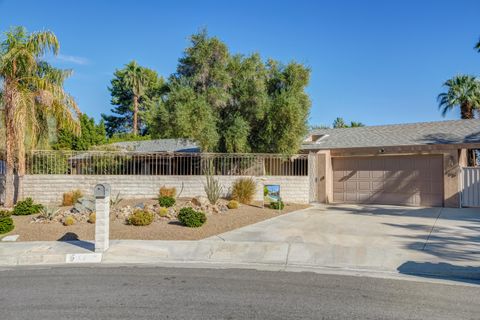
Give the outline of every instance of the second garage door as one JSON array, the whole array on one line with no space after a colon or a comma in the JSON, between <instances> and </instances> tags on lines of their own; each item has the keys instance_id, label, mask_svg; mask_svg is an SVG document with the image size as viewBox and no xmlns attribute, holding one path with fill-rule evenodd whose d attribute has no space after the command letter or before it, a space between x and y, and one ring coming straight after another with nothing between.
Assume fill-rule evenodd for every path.
<instances>
[{"instance_id":1,"label":"second garage door","mask_svg":"<svg viewBox=\"0 0 480 320\"><path fill-rule=\"evenodd\" d=\"M443 206L443 158L439 156L379 156L377 157L361 157L333 158L333 201L344 203L363 203L420 206Z\"/></svg>"}]
</instances>

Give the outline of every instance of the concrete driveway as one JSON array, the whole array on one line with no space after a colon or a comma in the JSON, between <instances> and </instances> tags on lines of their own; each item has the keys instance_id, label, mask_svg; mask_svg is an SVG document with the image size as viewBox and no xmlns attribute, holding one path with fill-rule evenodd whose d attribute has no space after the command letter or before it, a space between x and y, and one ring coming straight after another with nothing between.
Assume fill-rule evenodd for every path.
<instances>
[{"instance_id":1,"label":"concrete driveway","mask_svg":"<svg viewBox=\"0 0 480 320\"><path fill-rule=\"evenodd\" d=\"M318 206L284 215L210 238L209 240L228 241L286 242L290 244L289 264L308 264L334 267L367 268L386 270L396 270L403 273L431 273L434 269L441 273L470 274L475 273L480 277L480 209L424 208L371 205L366 206L352 205L333 205L331 206Z\"/></svg>"}]
</instances>

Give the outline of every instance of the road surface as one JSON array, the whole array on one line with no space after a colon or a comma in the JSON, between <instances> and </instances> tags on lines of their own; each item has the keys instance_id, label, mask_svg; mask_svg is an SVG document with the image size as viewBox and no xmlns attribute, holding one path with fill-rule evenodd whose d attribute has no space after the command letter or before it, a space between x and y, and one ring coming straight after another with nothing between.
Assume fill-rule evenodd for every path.
<instances>
[{"instance_id":1,"label":"road surface","mask_svg":"<svg viewBox=\"0 0 480 320\"><path fill-rule=\"evenodd\" d=\"M0 319L47 319L52 320L69 319L305 319L480 319L480 286L443 284L362 277L246 270L197 269L147 267L98 267L69 267L13 269L0 271L0 296L1 302Z\"/></svg>"}]
</instances>

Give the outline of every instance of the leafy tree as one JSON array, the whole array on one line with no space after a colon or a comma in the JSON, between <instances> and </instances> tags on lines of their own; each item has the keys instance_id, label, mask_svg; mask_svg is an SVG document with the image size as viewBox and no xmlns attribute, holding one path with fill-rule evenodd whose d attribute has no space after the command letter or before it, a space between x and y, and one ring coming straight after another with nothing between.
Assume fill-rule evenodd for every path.
<instances>
[{"instance_id":1,"label":"leafy tree","mask_svg":"<svg viewBox=\"0 0 480 320\"><path fill-rule=\"evenodd\" d=\"M215 151L219 138L216 125L218 120L214 111L208 103L205 96L197 94L191 86L181 84L177 80L173 80L169 85L169 90L168 99L159 106L154 127L154 137L165 138L182 138L193 139L198 141L204 151Z\"/></svg>"},{"instance_id":2,"label":"leafy tree","mask_svg":"<svg viewBox=\"0 0 480 320\"><path fill-rule=\"evenodd\" d=\"M269 97L269 101L268 108L263 119L258 127L256 132L253 133L254 137L253 151L258 152L265 152L291 154L297 152L301 144L302 138L307 132L308 127L307 121L311 104L308 96L304 91L309 82L310 70L302 65L293 62L284 66L273 60L269 60L267 64L268 71L267 82L267 90Z\"/></svg>"},{"instance_id":3,"label":"leafy tree","mask_svg":"<svg viewBox=\"0 0 480 320\"><path fill-rule=\"evenodd\" d=\"M93 146L104 144L107 142L105 125L102 119L97 126L93 118L89 118L87 115L83 114L80 118L81 135L77 135L70 130L64 129L59 129L57 137L57 142L53 146L54 149L61 150L89 150Z\"/></svg>"},{"instance_id":4,"label":"leafy tree","mask_svg":"<svg viewBox=\"0 0 480 320\"><path fill-rule=\"evenodd\" d=\"M109 89L111 93L111 104L115 106L111 111L114 114L110 115L102 114L108 135L112 136L117 133L128 133L146 135L148 130L147 125L156 102L160 97L164 88L164 80L153 70L139 66L134 60L126 65L123 69L116 70Z\"/></svg>"},{"instance_id":5,"label":"leafy tree","mask_svg":"<svg viewBox=\"0 0 480 320\"><path fill-rule=\"evenodd\" d=\"M7 164L6 189L6 206L12 206L14 201L14 166L20 176L25 174L25 149L29 147L33 148L42 136L48 135L49 119L54 119L59 128L68 128L78 133L78 126L75 115L81 114L73 98L63 90L63 81L70 75L70 71L55 69L40 59L47 53L58 54L59 44L55 35L49 31L28 33L24 27L16 27L5 33L5 36L0 45L0 60L1 102L4 108L6 128L6 160Z\"/></svg>"},{"instance_id":6,"label":"leafy tree","mask_svg":"<svg viewBox=\"0 0 480 320\"><path fill-rule=\"evenodd\" d=\"M447 89L446 92L440 93L437 98L439 103L439 107L442 111L442 115L445 116L447 112L459 106L462 119L474 119L474 110L475 110L480 108L480 82L476 77L465 75L458 75L453 78L448 80L444 83L444 87Z\"/></svg>"},{"instance_id":7,"label":"leafy tree","mask_svg":"<svg viewBox=\"0 0 480 320\"><path fill-rule=\"evenodd\" d=\"M191 37L191 43L180 60L176 73L169 78L166 92L158 102L149 127L153 136L164 138L191 138L197 140L204 151L241 152L272 152L293 153L298 150L303 136L307 130L307 119L310 107L310 101L304 90L308 84L310 71L302 65L293 62L286 65L270 60L266 64L257 53L249 56L230 55L227 46L217 38L208 36L205 30Z\"/></svg>"}]
</instances>

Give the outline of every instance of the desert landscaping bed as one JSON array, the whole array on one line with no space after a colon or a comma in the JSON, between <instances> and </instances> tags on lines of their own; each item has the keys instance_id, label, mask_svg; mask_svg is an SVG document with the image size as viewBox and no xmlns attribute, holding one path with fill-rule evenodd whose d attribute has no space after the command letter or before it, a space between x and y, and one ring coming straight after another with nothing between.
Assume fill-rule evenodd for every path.
<instances>
[{"instance_id":1,"label":"desert landscaping bed","mask_svg":"<svg viewBox=\"0 0 480 320\"><path fill-rule=\"evenodd\" d=\"M242 205L238 208L225 210L208 214L206 223L198 228L189 228L182 225L174 216L158 218L151 224L146 226L135 226L126 224L122 213L138 206L144 207L153 206L157 203L157 199L124 199L111 210L110 239L165 240L197 240L206 238L261 221L290 212L308 207L308 205L302 204L286 203L285 208L281 211L263 207L261 201L250 205ZM19 235L18 241L42 241L94 240L94 224L88 223L85 218L79 218L72 226L64 226L61 221L35 222L37 215L30 216L12 216L16 228L6 235ZM175 207L179 208L186 205L189 199L180 199ZM70 208L61 208L65 211Z\"/></svg>"}]
</instances>

